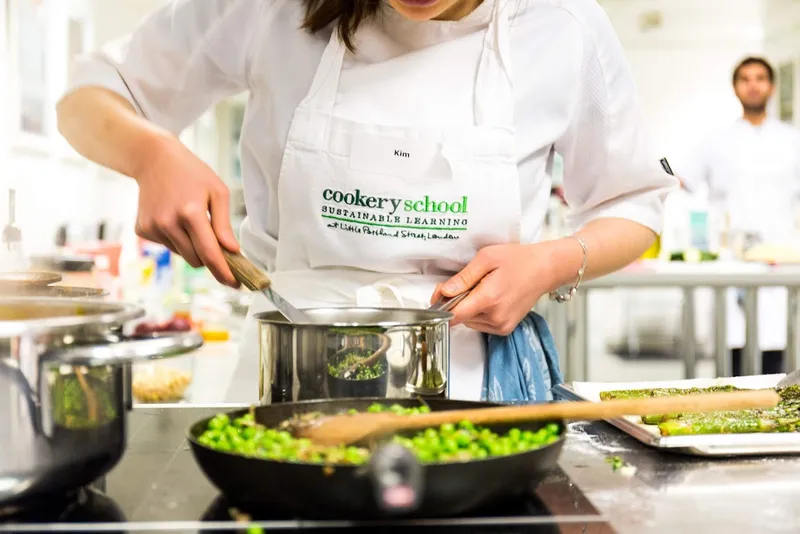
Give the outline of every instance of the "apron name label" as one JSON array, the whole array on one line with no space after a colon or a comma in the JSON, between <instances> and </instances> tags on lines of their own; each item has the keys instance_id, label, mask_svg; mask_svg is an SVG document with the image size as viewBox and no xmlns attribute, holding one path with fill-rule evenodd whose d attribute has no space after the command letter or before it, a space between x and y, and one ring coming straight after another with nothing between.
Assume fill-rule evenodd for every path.
<instances>
[{"instance_id":1,"label":"apron name label","mask_svg":"<svg viewBox=\"0 0 800 534\"><path fill-rule=\"evenodd\" d=\"M408 199L370 195L357 188L349 191L327 188L322 191L321 217L327 220L327 227L360 235L419 240L459 240L459 233L468 230L468 196L462 196L458 199L437 199L425 194L422 198Z\"/></svg>"},{"instance_id":2,"label":"apron name label","mask_svg":"<svg viewBox=\"0 0 800 534\"><path fill-rule=\"evenodd\" d=\"M361 132L354 132L352 139L349 160L350 169L363 172L400 177L409 176L428 176L431 172L442 177L450 176L449 166L441 153L441 146L437 143L414 139Z\"/></svg>"}]
</instances>

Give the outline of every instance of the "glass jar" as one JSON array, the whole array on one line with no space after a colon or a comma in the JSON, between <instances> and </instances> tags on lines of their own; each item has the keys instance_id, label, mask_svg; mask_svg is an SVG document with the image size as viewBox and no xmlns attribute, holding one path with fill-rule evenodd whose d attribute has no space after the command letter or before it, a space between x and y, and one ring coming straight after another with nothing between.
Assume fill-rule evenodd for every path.
<instances>
[{"instance_id":1,"label":"glass jar","mask_svg":"<svg viewBox=\"0 0 800 534\"><path fill-rule=\"evenodd\" d=\"M134 402L140 404L172 404L188 401L191 397L191 387L194 376L194 353L189 353L181 356L133 365L132 391Z\"/></svg>"}]
</instances>

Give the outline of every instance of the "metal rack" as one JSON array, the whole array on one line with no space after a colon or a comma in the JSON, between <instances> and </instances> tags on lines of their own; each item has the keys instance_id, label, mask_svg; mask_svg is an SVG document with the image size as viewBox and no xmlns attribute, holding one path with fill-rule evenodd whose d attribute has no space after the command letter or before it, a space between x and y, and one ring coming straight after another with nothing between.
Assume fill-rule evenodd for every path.
<instances>
[{"instance_id":1,"label":"metal rack","mask_svg":"<svg viewBox=\"0 0 800 534\"><path fill-rule=\"evenodd\" d=\"M558 347L563 355L566 381L585 381L587 377L589 351L586 327L589 313L588 298L593 290L620 288L680 288L683 294L681 354L683 358L685 379L695 378L697 358L695 319L695 289L710 288L714 296L714 355L717 377L731 376L731 364L727 342L727 311L726 291L731 288L744 288L745 343L743 354L743 370L746 375L761 374L761 362L758 335L758 289L770 287L785 287L788 291L787 305L788 309L786 358L784 365L788 370L800 368L800 338L798 334L798 303L800 299L800 267L778 267L769 271L747 273L622 271L605 277L587 282L567 305L549 306L546 311Z\"/></svg>"}]
</instances>

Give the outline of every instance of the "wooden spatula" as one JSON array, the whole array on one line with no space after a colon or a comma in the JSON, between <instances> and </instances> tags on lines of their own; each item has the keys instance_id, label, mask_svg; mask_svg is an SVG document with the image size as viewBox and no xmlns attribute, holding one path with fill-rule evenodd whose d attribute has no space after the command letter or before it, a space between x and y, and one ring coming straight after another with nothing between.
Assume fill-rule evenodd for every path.
<instances>
[{"instance_id":1,"label":"wooden spatula","mask_svg":"<svg viewBox=\"0 0 800 534\"><path fill-rule=\"evenodd\" d=\"M433 427L448 423L455 424L465 420L478 424L516 423L535 420L598 420L616 417L637 415L642 416L669 413L693 413L747 409L770 408L778 404L780 397L774 390L755 390L749 391L641 399L631 399L596 402L571 402L549 403L520 406L508 406L462 410L440 411L410 416L387 413L363 413L328 416L302 423L289 429L297 437L309 439L318 444L328 446L356 443L403 431Z\"/></svg>"}]
</instances>

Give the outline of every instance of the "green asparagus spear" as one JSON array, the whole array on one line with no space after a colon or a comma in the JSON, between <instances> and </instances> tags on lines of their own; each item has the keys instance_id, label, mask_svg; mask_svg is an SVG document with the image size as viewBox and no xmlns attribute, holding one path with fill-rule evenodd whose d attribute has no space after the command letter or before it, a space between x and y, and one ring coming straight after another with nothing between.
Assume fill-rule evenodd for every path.
<instances>
[{"instance_id":1,"label":"green asparagus spear","mask_svg":"<svg viewBox=\"0 0 800 534\"><path fill-rule=\"evenodd\" d=\"M791 386L777 390L781 397L781 402L775 407L769 409L755 410L726 411L709 413L685 413L657 414L641 417L644 424L657 426L663 436L726 433L779 432L793 432L800 431L800 386ZM601 400L642 398L653 398L669 396L701 394L717 392L731 392L741 389L734 386L727 385L704 388L658 388L634 390L621 390L601 392Z\"/></svg>"}]
</instances>

